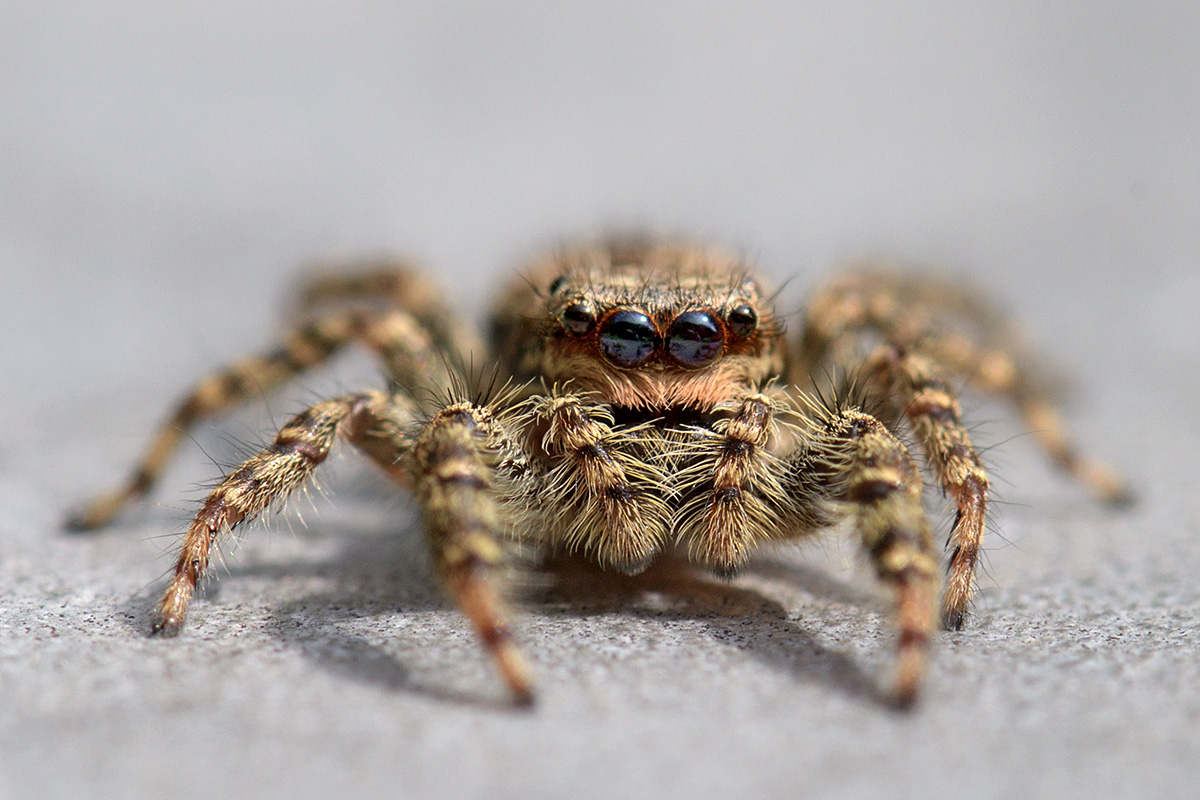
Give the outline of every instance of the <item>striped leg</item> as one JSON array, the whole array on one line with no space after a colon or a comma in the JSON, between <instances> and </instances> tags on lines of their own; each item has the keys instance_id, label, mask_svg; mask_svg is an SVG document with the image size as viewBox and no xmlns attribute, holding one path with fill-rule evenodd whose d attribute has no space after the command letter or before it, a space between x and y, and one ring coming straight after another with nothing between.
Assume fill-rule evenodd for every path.
<instances>
[{"instance_id":1,"label":"striped leg","mask_svg":"<svg viewBox=\"0 0 1200 800\"><path fill-rule=\"evenodd\" d=\"M1058 468L1069 474L1111 505L1122 505L1133 501L1133 492L1121 476L1113 469L1082 454L1068 435L1065 423L1041 383L1006 350L983 347L964 337L951 337L929 340L923 347L951 372L968 377L973 384L989 392L1003 396L1016 406L1030 430Z\"/></svg>"},{"instance_id":2,"label":"striped leg","mask_svg":"<svg viewBox=\"0 0 1200 800\"><path fill-rule=\"evenodd\" d=\"M501 596L494 586L504 565L501 543L514 530L519 509L530 508L535 469L488 410L466 403L451 404L433 418L415 439L406 434L412 427L416 409L406 397L373 393L333 399L314 406L288 421L271 445L236 469L209 495L185 536L172 576L160 604L153 631L164 636L176 635L183 626L191 600L210 563L214 550L233 528L283 500L310 477L339 436L357 447L400 483L411 486L422 509L437 571L448 591L474 625L518 704L532 702L532 679L512 639Z\"/></svg>"},{"instance_id":3,"label":"striped leg","mask_svg":"<svg viewBox=\"0 0 1200 800\"><path fill-rule=\"evenodd\" d=\"M896 344L911 344L937 330L939 336L960 336L949 331L965 326L972 331L971 338L992 342L1006 349L1015 348L1018 337L1012 325L980 295L961 285L929 275L906 274L898 269L856 267L825 286L809 301L806 323L800 342L796 379L808 378L836 349L866 329L879 331ZM944 333L942 323L950 323Z\"/></svg>"},{"instance_id":4,"label":"striped leg","mask_svg":"<svg viewBox=\"0 0 1200 800\"><path fill-rule=\"evenodd\" d=\"M813 298L799 347L793 379L804 383L832 360L853 361L857 344L865 332L876 331L900 350L919 350L934 357L942 369L973 381L980 389L1001 395L1014 404L1057 466L1084 484L1106 502L1120 505L1133 499L1129 487L1114 470L1081 454L1070 440L1061 417L1029 367L1023 365L1017 354L1023 350L1016 328L979 295L951 282L925 276L906 275L892 270L870 270L847 275L830 284Z\"/></svg>"},{"instance_id":5,"label":"striped leg","mask_svg":"<svg viewBox=\"0 0 1200 800\"><path fill-rule=\"evenodd\" d=\"M145 495L153 488L189 430L204 419L226 411L276 387L296 375L326 361L353 340L360 339L381 357L395 384L410 395L424 388L445 387L453 382L445 357L415 318L403 311L393 311L382 317L371 317L360 311L346 310L307 324L288 335L281 347L265 355L248 358L203 380L183 398L167 423L162 426L125 484L114 491L96 499L68 518L67 527L77 530L91 530L108 524L131 502Z\"/></svg>"},{"instance_id":6,"label":"striped leg","mask_svg":"<svg viewBox=\"0 0 1200 800\"><path fill-rule=\"evenodd\" d=\"M643 571L663 545L666 535L666 509L661 492L667 481L657 466L640 452L635 430L614 431L608 411L599 406L588 407L580 397L568 396L547 398L537 412L548 428L541 446L557 463L547 480L547 496L560 510L559 536L569 548L577 548L629 575Z\"/></svg>"},{"instance_id":7,"label":"striped leg","mask_svg":"<svg viewBox=\"0 0 1200 800\"><path fill-rule=\"evenodd\" d=\"M337 308L350 304L361 304L376 308L381 313L386 309L403 310L411 314L432 337L437 349L456 358L469 358L473 353L481 356L486 352L473 327L466 323L446 302L441 288L424 274L402 259L385 258L376 260L347 264L317 264L315 273L301 288L295 313L298 318L308 318L324 309Z\"/></svg>"},{"instance_id":8,"label":"striped leg","mask_svg":"<svg viewBox=\"0 0 1200 800\"><path fill-rule=\"evenodd\" d=\"M343 312L306 325L287 336L282 347L268 354L245 359L201 381L179 403L167 423L161 427L127 481L115 491L97 498L69 517L65 526L75 530L91 530L108 524L132 501L143 496L152 489L189 430L201 420L230 409L250 397L274 388L287 379L325 361L355 337L361 326L359 314Z\"/></svg>"},{"instance_id":9,"label":"striped leg","mask_svg":"<svg viewBox=\"0 0 1200 800\"><path fill-rule=\"evenodd\" d=\"M379 392L338 398L318 404L291 418L268 447L231 472L209 495L187 531L173 573L158 610L153 632L168 636L177 634L185 622L187 611L198 584L208 568L213 550L232 529L284 499L307 479L326 456L339 434L358 446L389 473L394 473L397 459L412 444L402 433L411 420L406 406Z\"/></svg>"},{"instance_id":10,"label":"striped leg","mask_svg":"<svg viewBox=\"0 0 1200 800\"><path fill-rule=\"evenodd\" d=\"M831 415L820 438L814 442L819 477L825 482L832 497L848 504L857 530L879 578L894 589L898 634L897 666L893 686L893 698L899 705L909 705L915 699L924 675L930 642L936 624L935 607L938 583L936 554L932 536L921 502L922 480L913 460L902 444L878 420L856 411L844 411Z\"/></svg>"},{"instance_id":11,"label":"striped leg","mask_svg":"<svg viewBox=\"0 0 1200 800\"><path fill-rule=\"evenodd\" d=\"M449 405L429 422L417 439L411 456L412 484L424 516L426 531L437 573L457 604L471 621L518 705L529 705L533 700L532 679L523 657L513 641L501 592L496 589L504 564L501 542L513 533L521 489L514 481L522 472L528 478L524 455L517 449L488 409L464 401ZM507 465L507 476L498 464Z\"/></svg>"},{"instance_id":12,"label":"striped leg","mask_svg":"<svg viewBox=\"0 0 1200 800\"><path fill-rule=\"evenodd\" d=\"M977 452L961 420L961 412L956 396L933 360L921 353L899 353L886 345L870 360L885 388L885 392L908 419L941 487L956 500L957 514L948 544L951 553L941 615L943 626L952 629L962 628L973 591L974 572L985 529L989 482Z\"/></svg>"}]
</instances>

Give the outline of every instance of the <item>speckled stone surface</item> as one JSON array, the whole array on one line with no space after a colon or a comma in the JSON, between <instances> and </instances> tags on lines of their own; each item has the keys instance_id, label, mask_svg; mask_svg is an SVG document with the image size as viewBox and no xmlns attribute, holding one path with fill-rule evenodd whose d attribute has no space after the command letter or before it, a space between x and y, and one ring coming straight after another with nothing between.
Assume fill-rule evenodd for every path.
<instances>
[{"instance_id":1,"label":"speckled stone surface","mask_svg":"<svg viewBox=\"0 0 1200 800\"><path fill-rule=\"evenodd\" d=\"M676 3L559 8L552 4L306 4L303 13L262 3L208 3L203 11L134 4L0 3L0 419L0 797L730 797L1191 798L1200 779L1200 322L1198 12L1184 3L1040 12L842 4L836 12ZM198 430L152 499L109 530L81 538L58 530L64 509L121 475L178 393L198 374L273 341L294 268L307 257L403 250L427 259L473 315L519 259L558 236L616 222L690 231L745 249L778 284L788 313L839 257L861 250L947 265L991 289L1074 382L1066 408L1081 445L1121 466L1140 491L1138 506L1113 513L1052 472L1006 407L974 398L966 406L993 473L997 498L973 625L938 638L927 694L910 715L881 705L874 684L890 662L887 606L843 531L801 548L768 551L730 585L663 569L636 583L574 572L570 590L530 589L517 629L540 680L537 708L514 712L466 626L437 591L411 507L351 454L333 458L317 492L245 537L176 641L144 635L177 536L204 487L291 411L323 393L377 382L370 360L355 354L282 394Z\"/></svg>"}]
</instances>

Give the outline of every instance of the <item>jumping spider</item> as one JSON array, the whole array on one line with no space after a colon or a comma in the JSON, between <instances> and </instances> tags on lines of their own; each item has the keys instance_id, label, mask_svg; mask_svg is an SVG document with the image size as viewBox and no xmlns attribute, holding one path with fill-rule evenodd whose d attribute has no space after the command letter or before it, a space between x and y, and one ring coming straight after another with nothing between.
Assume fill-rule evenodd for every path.
<instances>
[{"instance_id":1,"label":"jumping spider","mask_svg":"<svg viewBox=\"0 0 1200 800\"><path fill-rule=\"evenodd\" d=\"M536 553L577 552L619 572L637 574L668 548L683 548L692 562L721 576L733 576L761 542L803 538L848 516L878 577L894 591L899 654L891 694L901 704L914 700L938 616L939 558L922 503L922 477L902 438L918 444L933 477L956 505L939 616L947 629L963 625L985 524L989 480L963 423L951 378L1012 400L1056 464L1114 503L1127 493L1114 473L1075 454L1058 418L1013 348L1006 326L988 306L953 284L881 270L861 269L833 279L811 296L797 337L790 339L744 259L715 248L628 238L563 250L531 265L495 306L487 344L452 314L426 278L400 263L379 264L360 274L316 279L306 288L302 319L277 350L238 363L202 381L184 398L125 485L71 517L74 528L99 528L152 487L189 427L325 361L353 341L376 352L387 370L390 388L322 401L291 418L268 446L227 475L209 495L189 527L152 629L160 635L176 635L219 540L305 483L340 436L413 493L420 507L438 576L474 626L517 703L533 700L531 676L510 634L500 583L511 542ZM485 359L498 373L500 390L477 393L464 366Z\"/></svg>"}]
</instances>

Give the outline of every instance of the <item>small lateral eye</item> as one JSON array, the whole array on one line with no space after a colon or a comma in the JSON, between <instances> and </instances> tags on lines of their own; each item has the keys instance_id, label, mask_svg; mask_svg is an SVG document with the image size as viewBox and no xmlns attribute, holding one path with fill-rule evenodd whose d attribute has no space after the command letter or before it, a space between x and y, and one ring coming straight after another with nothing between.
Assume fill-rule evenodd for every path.
<instances>
[{"instance_id":1,"label":"small lateral eye","mask_svg":"<svg viewBox=\"0 0 1200 800\"><path fill-rule=\"evenodd\" d=\"M582 335L588 333L592 328L595 322L595 314L591 304L584 302L579 302L569 306L563 311L562 318L564 327L573 335Z\"/></svg>"},{"instance_id":2,"label":"small lateral eye","mask_svg":"<svg viewBox=\"0 0 1200 800\"><path fill-rule=\"evenodd\" d=\"M734 308L728 313L727 320L730 329L737 337L746 337L755 331L758 321L757 314L751 306L743 304Z\"/></svg>"},{"instance_id":3,"label":"small lateral eye","mask_svg":"<svg viewBox=\"0 0 1200 800\"><path fill-rule=\"evenodd\" d=\"M652 321L645 315L637 312L622 310L610 315L602 325L599 335L600 347L607 359L617 365L628 367L637 366L648 360L658 348L660 343L658 333Z\"/></svg>"},{"instance_id":4,"label":"small lateral eye","mask_svg":"<svg viewBox=\"0 0 1200 800\"><path fill-rule=\"evenodd\" d=\"M706 311L689 311L681 314L672 323L668 335L668 348L672 358L681 365L692 367L704 366L717 358L721 352L723 341L722 332L715 319Z\"/></svg>"},{"instance_id":5,"label":"small lateral eye","mask_svg":"<svg viewBox=\"0 0 1200 800\"><path fill-rule=\"evenodd\" d=\"M552 281L548 288L548 293L551 295L556 294L558 290L562 288L566 281L566 275L560 275Z\"/></svg>"}]
</instances>

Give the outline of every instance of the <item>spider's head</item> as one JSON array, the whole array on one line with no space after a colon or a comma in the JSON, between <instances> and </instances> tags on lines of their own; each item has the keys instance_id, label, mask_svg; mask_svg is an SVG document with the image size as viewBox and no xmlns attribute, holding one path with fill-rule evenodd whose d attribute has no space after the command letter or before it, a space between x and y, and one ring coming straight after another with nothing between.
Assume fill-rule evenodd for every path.
<instances>
[{"instance_id":1,"label":"spider's head","mask_svg":"<svg viewBox=\"0 0 1200 800\"><path fill-rule=\"evenodd\" d=\"M731 254L710 248L618 242L558 255L542 272L540 327L529 332L540 341L527 343L539 356L536 369L548 383L570 383L575 390L595 392L610 405L651 410L678 407L708 409L732 397L741 387L762 382L780 373L783 359L782 331L756 281L748 275L744 262Z\"/></svg>"}]
</instances>

